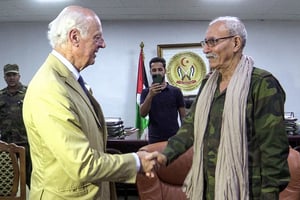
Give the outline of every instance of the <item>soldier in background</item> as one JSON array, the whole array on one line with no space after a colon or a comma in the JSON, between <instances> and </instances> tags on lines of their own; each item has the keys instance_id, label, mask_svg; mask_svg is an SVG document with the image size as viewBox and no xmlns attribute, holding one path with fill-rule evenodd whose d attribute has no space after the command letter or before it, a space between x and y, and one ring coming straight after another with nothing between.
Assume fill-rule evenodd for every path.
<instances>
[{"instance_id":1,"label":"soldier in background","mask_svg":"<svg viewBox=\"0 0 300 200\"><path fill-rule=\"evenodd\" d=\"M3 88L0 92L0 139L8 143L14 143L18 145L26 147L26 183L30 189L31 162L28 143L27 136L22 116L22 110L23 100L26 92L27 86L24 86L20 81L20 77L19 69L18 65L14 64L6 64L4 67L4 78L7 84L7 87Z\"/></svg>"}]
</instances>

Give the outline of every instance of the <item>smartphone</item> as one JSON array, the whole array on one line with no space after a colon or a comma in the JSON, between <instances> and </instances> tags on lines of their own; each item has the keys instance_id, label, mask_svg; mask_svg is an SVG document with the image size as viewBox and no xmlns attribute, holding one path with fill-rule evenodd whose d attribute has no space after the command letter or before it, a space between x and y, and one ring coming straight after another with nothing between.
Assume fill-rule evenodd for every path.
<instances>
[{"instance_id":1,"label":"smartphone","mask_svg":"<svg viewBox=\"0 0 300 200\"><path fill-rule=\"evenodd\" d=\"M161 84L163 80L163 76L159 74L154 74L153 76L152 74L153 83L160 83Z\"/></svg>"}]
</instances>

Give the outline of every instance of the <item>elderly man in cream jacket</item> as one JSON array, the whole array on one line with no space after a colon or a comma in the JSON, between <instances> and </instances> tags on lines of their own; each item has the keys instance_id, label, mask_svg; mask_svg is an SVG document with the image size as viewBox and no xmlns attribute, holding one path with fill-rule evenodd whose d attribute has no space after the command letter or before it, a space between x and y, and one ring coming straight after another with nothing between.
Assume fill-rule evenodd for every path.
<instances>
[{"instance_id":1,"label":"elderly man in cream jacket","mask_svg":"<svg viewBox=\"0 0 300 200\"><path fill-rule=\"evenodd\" d=\"M64 200L68 199L73 200L105 200L116 199L116 194L114 189L113 182L129 182L134 183L138 171L146 172L149 176L154 175L150 172L155 164L154 157L144 152L112 155L105 152L106 147L107 131L103 114L101 109L95 98L89 93L83 85L83 81L80 72L88 66L94 64L97 51L105 46L100 19L92 10L76 6L68 6L49 25L48 37L52 46L53 50L30 82L24 102L23 115L26 128L28 135L33 166L30 196L31 200Z\"/></svg>"}]
</instances>

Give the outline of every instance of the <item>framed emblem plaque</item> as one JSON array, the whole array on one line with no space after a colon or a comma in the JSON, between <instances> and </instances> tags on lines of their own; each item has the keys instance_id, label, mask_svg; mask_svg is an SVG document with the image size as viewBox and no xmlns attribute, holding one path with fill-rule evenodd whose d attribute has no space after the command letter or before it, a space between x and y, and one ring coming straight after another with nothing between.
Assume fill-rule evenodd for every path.
<instances>
[{"instance_id":1,"label":"framed emblem plaque","mask_svg":"<svg viewBox=\"0 0 300 200\"><path fill-rule=\"evenodd\" d=\"M200 43L186 43L182 44L157 44L157 56L162 57L166 60L166 80L172 85L179 87L182 91L184 96L196 95L200 86L202 80L208 72L208 64L204 54L202 51Z\"/></svg>"}]
</instances>

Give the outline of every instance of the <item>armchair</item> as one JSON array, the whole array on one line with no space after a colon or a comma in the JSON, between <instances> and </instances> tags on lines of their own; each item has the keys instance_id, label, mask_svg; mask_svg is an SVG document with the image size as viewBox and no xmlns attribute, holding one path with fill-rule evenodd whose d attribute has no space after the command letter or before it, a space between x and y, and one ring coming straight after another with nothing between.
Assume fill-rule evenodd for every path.
<instances>
[{"instance_id":1,"label":"armchair","mask_svg":"<svg viewBox=\"0 0 300 200\"><path fill-rule=\"evenodd\" d=\"M280 197L279 200L299 200L300 198L300 153L296 150L294 149L298 149L300 150L299 146L294 148L290 148L288 159L289 168L290 172L290 181L287 187L280 193Z\"/></svg>"}]
</instances>

